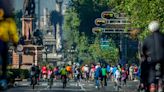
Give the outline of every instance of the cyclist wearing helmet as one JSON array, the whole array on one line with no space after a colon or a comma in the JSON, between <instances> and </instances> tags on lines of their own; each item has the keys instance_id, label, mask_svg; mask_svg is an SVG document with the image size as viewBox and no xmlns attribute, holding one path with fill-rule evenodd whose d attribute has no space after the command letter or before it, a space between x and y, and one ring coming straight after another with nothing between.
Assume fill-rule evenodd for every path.
<instances>
[{"instance_id":1,"label":"cyclist wearing helmet","mask_svg":"<svg viewBox=\"0 0 164 92\"><path fill-rule=\"evenodd\" d=\"M160 92L162 92L162 89L163 88L159 85L163 84L161 79L163 78L163 74L164 74L163 70L164 70L163 68L164 64L164 33L163 35L160 31L159 24L157 21L152 21L149 25L148 27L151 32L152 32L151 35L150 35L144 40L142 48L142 55L145 60L142 61L147 62L147 64L141 67L149 67L147 68L148 70L147 69L148 76L147 81L148 85L147 90L151 92L155 92L157 87L158 87L158 90L160 89L161 91L157 91ZM142 74L141 75L142 77Z\"/></svg>"}]
</instances>

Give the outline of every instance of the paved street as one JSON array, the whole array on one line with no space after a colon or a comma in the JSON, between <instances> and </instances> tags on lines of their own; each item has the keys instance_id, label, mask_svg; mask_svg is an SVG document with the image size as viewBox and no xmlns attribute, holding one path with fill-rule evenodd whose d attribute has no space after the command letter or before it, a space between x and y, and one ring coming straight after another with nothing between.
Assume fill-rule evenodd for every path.
<instances>
[{"instance_id":1,"label":"paved street","mask_svg":"<svg viewBox=\"0 0 164 92\"><path fill-rule=\"evenodd\" d=\"M68 83L66 88L62 88L62 83L59 81L55 81L52 88L50 88L52 89L48 88L48 84L45 82L40 82L40 85L37 85L33 91L32 87L30 86L30 82L19 82L17 87L8 89L9 90L3 92L92 92L94 91L95 92L99 91L97 92L116 92L114 87L114 83L112 82L108 82L108 83L107 87L101 88L99 90L95 88L94 83L95 82L82 82L78 84L76 82L72 81L71 81ZM139 82L129 81L128 81L126 86L122 87L121 91L119 92L136 92L137 87L138 83Z\"/></svg>"}]
</instances>

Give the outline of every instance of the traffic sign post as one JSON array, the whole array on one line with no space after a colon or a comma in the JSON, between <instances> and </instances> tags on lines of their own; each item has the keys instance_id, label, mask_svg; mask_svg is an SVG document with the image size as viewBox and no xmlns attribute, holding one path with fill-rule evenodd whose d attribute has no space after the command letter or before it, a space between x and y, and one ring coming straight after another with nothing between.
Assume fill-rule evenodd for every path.
<instances>
[{"instance_id":1,"label":"traffic sign post","mask_svg":"<svg viewBox=\"0 0 164 92\"><path fill-rule=\"evenodd\" d=\"M111 19L115 18L115 16L113 12L107 11L105 11L101 13L101 17L107 19Z\"/></svg>"},{"instance_id":2,"label":"traffic sign post","mask_svg":"<svg viewBox=\"0 0 164 92\"><path fill-rule=\"evenodd\" d=\"M100 26L105 26L107 24L107 20L102 18L99 18L95 19L95 25Z\"/></svg>"},{"instance_id":3,"label":"traffic sign post","mask_svg":"<svg viewBox=\"0 0 164 92\"><path fill-rule=\"evenodd\" d=\"M102 28L100 27L94 27L93 29L92 27L92 32L96 34L97 33L101 33L102 32Z\"/></svg>"},{"instance_id":4,"label":"traffic sign post","mask_svg":"<svg viewBox=\"0 0 164 92\"><path fill-rule=\"evenodd\" d=\"M101 18L99 18L95 19L95 24L97 27L92 28L92 32L95 34L116 34L120 35L120 44L119 42L120 46L119 45L120 53L120 58L122 59L126 59L123 57L123 53L125 50L123 52L123 41L124 43L123 38L123 34L129 34L132 32L125 32L126 27L129 27L128 29L129 30L131 30L130 26L129 26L130 24L130 23L127 18L126 18L124 13L119 13L119 14L109 11L105 11L101 13ZM112 48L109 43L108 41L108 44L103 42L100 45L102 49L106 50L107 49L112 49Z\"/></svg>"}]
</instances>

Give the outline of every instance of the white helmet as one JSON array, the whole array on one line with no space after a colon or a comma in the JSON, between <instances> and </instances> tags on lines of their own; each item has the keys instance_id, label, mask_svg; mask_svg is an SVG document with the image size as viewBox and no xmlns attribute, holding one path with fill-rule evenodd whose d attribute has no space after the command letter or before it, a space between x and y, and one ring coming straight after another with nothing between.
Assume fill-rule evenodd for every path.
<instances>
[{"instance_id":1,"label":"white helmet","mask_svg":"<svg viewBox=\"0 0 164 92\"><path fill-rule=\"evenodd\" d=\"M157 21L153 21L149 23L151 24L148 25L148 29L152 32L158 31L159 29L159 22Z\"/></svg>"}]
</instances>

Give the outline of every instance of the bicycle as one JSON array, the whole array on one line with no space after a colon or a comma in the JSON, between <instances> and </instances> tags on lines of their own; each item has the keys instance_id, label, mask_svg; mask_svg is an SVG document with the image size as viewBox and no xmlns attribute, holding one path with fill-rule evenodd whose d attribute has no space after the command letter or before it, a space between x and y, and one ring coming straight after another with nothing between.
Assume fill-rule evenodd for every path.
<instances>
[{"instance_id":1,"label":"bicycle","mask_svg":"<svg viewBox=\"0 0 164 92\"><path fill-rule=\"evenodd\" d=\"M62 76L62 78L63 88L67 87L66 86L67 80L66 81L66 76Z\"/></svg>"},{"instance_id":2,"label":"bicycle","mask_svg":"<svg viewBox=\"0 0 164 92\"><path fill-rule=\"evenodd\" d=\"M32 88L34 89L37 81L35 76L32 76Z\"/></svg>"},{"instance_id":3,"label":"bicycle","mask_svg":"<svg viewBox=\"0 0 164 92\"><path fill-rule=\"evenodd\" d=\"M51 89L53 84L53 78L49 78L51 79L48 79L49 88Z\"/></svg>"}]
</instances>

